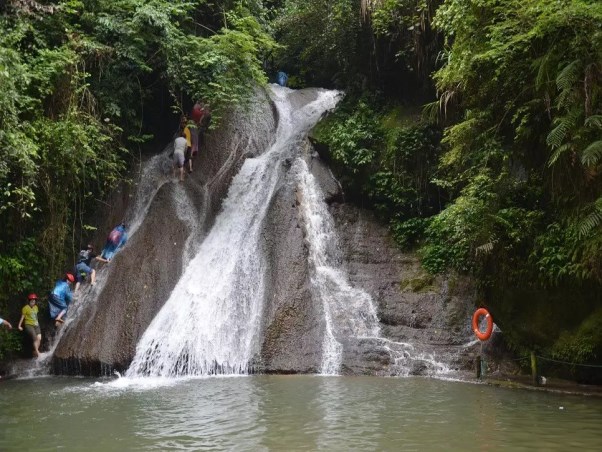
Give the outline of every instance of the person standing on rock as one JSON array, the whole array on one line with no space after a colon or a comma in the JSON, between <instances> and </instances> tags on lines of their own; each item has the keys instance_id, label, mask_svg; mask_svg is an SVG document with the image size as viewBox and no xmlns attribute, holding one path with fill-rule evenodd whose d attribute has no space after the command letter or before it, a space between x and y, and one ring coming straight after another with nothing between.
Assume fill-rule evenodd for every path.
<instances>
[{"instance_id":1,"label":"person standing on rock","mask_svg":"<svg viewBox=\"0 0 602 452\"><path fill-rule=\"evenodd\" d=\"M78 256L78 261L75 268L76 280L77 280L74 291L77 292L81 283L85 281L89 276L90 278L91 284L93 287L96 283L96 274L95 270L91 268L92 261L98 256L93 253L94 249L92 244L88 244L86 249L81 250Z\"/></svg>"},{"instance_id":2,"label":"person standing on rock","mask_svg":"<svg viewBox=\"0 0 602 452\"><path fill-rule=\"evenodd\" d=\"M55 321L55 327L59 327L64 322L63 318L66 314L69 306L73 300L73 296L71 290L71 284L75 283L75 278L71 273L67 273L63 279L56 282L55 286L49 297L50 318Z\"/></svg>"},{"instance_id":3,"label":"person standing on rock","mask_svg":"<svg viewBox=\"0 0 602 452\"><path fill-rule=\"evenodd\" d=\"M185 156L187 152L188 146L185 131L185 129L181 129L179 135L174 142L173 160L174 166L174 177L176 177L179 170L179 178L180 182L184 182L184 174Z\"/></svg>"},{"instance_id":4,"label":"person standing on rock","mask_svg":"<svg viewBox=\"0 0 602 452\"><path fill-rule=\"evenodd\" d=\"M101 256L96 256L96 260L98 260L105 263L109 263L117 251L126 244L128 236L126 231L127 227L125 223L122 222L112 230L107 238L105 245L101 254Z\"/></svg>"},{"instance_id":5,"label":"person standing on rock","mask_svg":"<svg viewBox=\"0 0 602 452\"><path fill-rule=\"evenodd\" d=\"M33 347L33 357L39 357L39 349L41 342L41 331L38 320L38 307L36 304L38 296L33 293L28 296L28 304L22 308L22 314L18 324L19 331L23 331L23 324L24 322L26 332L32 341Z\"/></svg>"}]
</instances>

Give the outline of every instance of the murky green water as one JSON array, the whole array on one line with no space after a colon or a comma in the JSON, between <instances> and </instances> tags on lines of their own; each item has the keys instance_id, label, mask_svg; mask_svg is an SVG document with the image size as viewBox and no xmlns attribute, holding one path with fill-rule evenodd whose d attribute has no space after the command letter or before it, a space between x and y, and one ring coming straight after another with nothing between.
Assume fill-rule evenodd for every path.
<instances>
[{"instance_id":1,"label":"murky green water","mask_svg":"<svg viewBox=\"0 0 602 452\"><path fill-rule=\"evenodd\" d=\"M125 379L110 382L85 379L53 378L0 382L0 451L65 450L69 451L190 450L466 450L602 450L602 398L503 389L480 385L426 379L360 378L301 376L262 376L258 377L215 378L165 382L154 380L129 381Z\"/></svg>"}]
</instances>

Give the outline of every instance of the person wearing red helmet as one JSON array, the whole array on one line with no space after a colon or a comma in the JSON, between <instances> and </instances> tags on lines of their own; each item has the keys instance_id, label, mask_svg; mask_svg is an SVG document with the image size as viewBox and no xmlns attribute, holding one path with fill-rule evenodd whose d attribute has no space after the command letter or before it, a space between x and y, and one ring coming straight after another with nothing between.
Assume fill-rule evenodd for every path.
<instances>
[{"instance_id":1,"label":"person wearing red helmet","mask_svg":"<svg viewBox=\"0 0 602 452\"><path fill-rule=\"evenodd\" d=\"M28 304L22 308L22 314L18 326L19 331L23 331L23 323L25 323L25 332L31 337L33 345L33 357L39 357L39 347L41 343L41 331L38 320L38 307L36 304L38 296L32 293L28 297Z\"/></svg>"},{"instance_id":2,"label":"person wearing red helmet","mask_svg":"<svg viewBox=\"0 0 602 452\"><path fill-rule=\"evenodd\" d=\"M58 281L57 282L49 298L50 318L55 321L55 326L57 327L64 322L63 318L66 314L68 308L71 303L73 298L71 290L71 285L75 282L75 278L73 274L67 273L63 279Z\"/></svg>"}]
</instances>

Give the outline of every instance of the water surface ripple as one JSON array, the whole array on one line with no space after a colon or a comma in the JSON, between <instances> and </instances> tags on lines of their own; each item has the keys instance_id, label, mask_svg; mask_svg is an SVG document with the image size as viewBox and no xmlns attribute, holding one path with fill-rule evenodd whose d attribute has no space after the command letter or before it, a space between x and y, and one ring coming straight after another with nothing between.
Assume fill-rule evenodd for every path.
<instances>
[{"instance_id":1,"label":"water surface ripple","mask_svg":"<svg viewBox=\"0 0 602 452\"><path fill-rule=\"evenodd\" d=\"M602 398L502 389L488 386L418 378L331 377L309 376L255 376L220 378L213 377L151 382L145 378L141 387L134 381L98 381L83 379L53 378L7 381L0 384L0 451L24 450L35 451L62 449L66 451L231 450L251 451L314 450L495 450L502 448L516 450L602 450Z\"/></svg>"}]
</instances>

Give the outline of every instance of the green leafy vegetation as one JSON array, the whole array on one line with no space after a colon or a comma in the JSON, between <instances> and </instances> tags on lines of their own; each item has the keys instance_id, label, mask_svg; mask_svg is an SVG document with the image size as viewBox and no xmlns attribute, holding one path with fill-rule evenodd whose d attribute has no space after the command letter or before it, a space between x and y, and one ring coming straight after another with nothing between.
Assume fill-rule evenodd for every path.
<instances>
[{"instance_id":1,"label":"green leafy vegetation","mask_svg":"<svg viewBox=\"0 0 602 452\"><path fill-rule=\"evenodd\" d=\"M417 247L425 268L433 273L453 271L473 274L511 346L518 350L532 347L552 355L584 362L600 359L600 337L580 332L602 305L602 120L602 3L591 0L444 0L361 0L358 15L348 29L324 8L292 1L284 2L315 14L303 24L321 37L320 47L330 60L351 62L335 71L321 64L320 79L349 92L346 102L317 135L329 146L332 160L348 194L363 205L372 207L390 224L393 233L402 247ZM310 84L316 70L312 56L297 52L303 41L299 30L283 30L283 41L304 67L302 74ZM424 105L424 119L418 122L412 114L391 115L401 105ZM526 327L511 322L520 311L531 313L533 324ZM541 316L529 306L537 307L559 315ZM534 292L549 303L532 301ZM353 54L339 55L352 43ZM347 47L338 45L339 36L345 36ZM577 303L572 316L565 315ZM343 2L334 0L330 9Z\"/></svg>"},{"instance_id":2,"label":"green leafy vegetation","mask_svg":"<svg viewBox=\"0 0 602 452\"><path fill-rule=\"evenodd\" d=\"M115 187L128 182L128 170L142 146L151 139L166 118L177 128L177 118L171 116L172 109L181 112L199 98L211 104L215 124L219 121L222 111L232 105L244 104L254 89L268 80L262 69L262 56L276 48L275 42L266 31L265 8L258 1L227 1L217 4L203 0L58 0L54 1L8 0L0 5L0 165L0 223L4 226L0 242L0 313L15 323L27 292L47 293L53 281L73 265L73 255L89 237L87 222ZM0 353L16 348L16 342L3 337ZM164 136L174 130L162 130Z\"/></svg>"},{"instance_id":3,"label":"green leafy vegetation","mask_svg":"<svg viewBox=\"0 0 602 452\"><path fill-rule=\"evenodd\" d=\"M602 303L602 4L595 0L302 0L177 1L155 0L10 0L0 5L0 136L0 220L5 226L0 242L0 310L15 316L20 297L29 290L42 290L64 269L86 232L86 219L113 188L124 181L136 150L154 135L167 110L183 111L196 98L210 101L216 120L228 105L244 104L250 93L278 70L287 71L291 87L321 86L346 90L345 102L314 131L350 199L374 210L389 226L400 247L416 249L430 274L452 271L471 275L479 282L484 298L513 350L533 350L573 362L599 361L602 339L594 333Z\"/></svg>"}]
</instances>

